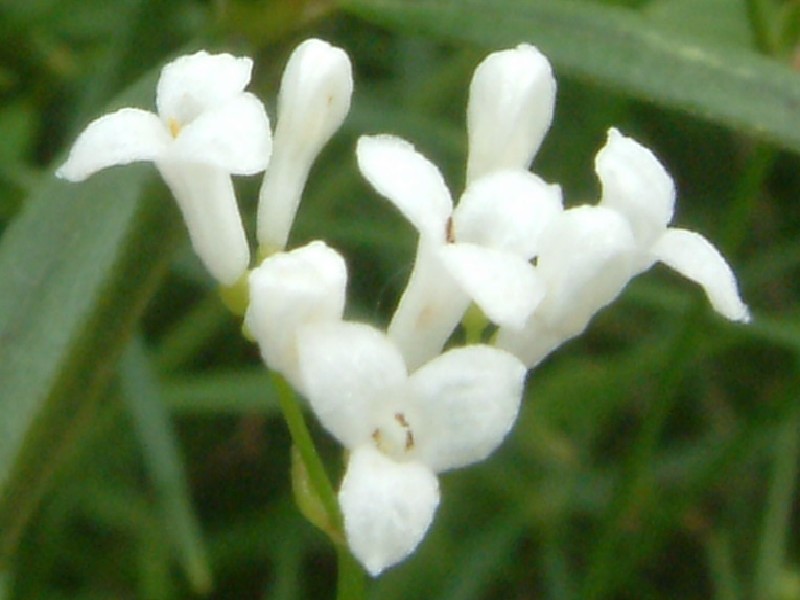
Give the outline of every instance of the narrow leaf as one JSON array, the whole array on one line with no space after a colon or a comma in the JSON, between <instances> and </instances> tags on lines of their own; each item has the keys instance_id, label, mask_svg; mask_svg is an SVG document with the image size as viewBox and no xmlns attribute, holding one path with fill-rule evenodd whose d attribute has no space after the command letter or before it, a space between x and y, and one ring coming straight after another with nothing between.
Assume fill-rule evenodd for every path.
<instances>
[{"instance_id":1,"label":"narrow leaf","mask_svg":"<svg viewBox=\"0 0 800 600\"><path fill-rule=\"evenodd\" d=\"M182 231L177 209L164 197L163 186L151 187L153 167L140 165L106 171L81 184L67 184L47 175L28 200L22 212L0 239L0 415L0 546L0 571L4 566L51 475L94 414L97 402L114 372L115 361L168 263L169 249ZM155 72L118 99L120 104L150 106L155 83Z\"/></svg>"},{"instance_id":2,"label":"narrow leaf","mask_svg":"<svg viewBox=\"0 0 800 600\"><path fill-rule=\"evenodd\" d=\"M342 0L343 7L369 20L405 32L422 32L437 38L480 45L492 49L512 46L524 41L538 46L555 64L558 72L571 74L630 94L666 107L681 109L715 122L762 137L788 149L800 152L800 79L791 68L741 49L704 46L679 34L662 30L633 11L571 0L417 0Z\"/></svg>"},{"instance_id":3,"label":"narrow leaf","mask_svg":"<svg viewBox=\"0 0 800 600\"><path fill-rule=\"evenodd\" d=\"M198 521L192 506L187 479L167 409L164 404L159 385L140 340L136 338L129 346L122 359L121 372L123 395L126 402L143 455L146 468L156 492L166 534L178 552L180 560L194 591L203 595L211 590L211 574Z\"/></svg>"}]
</instances>

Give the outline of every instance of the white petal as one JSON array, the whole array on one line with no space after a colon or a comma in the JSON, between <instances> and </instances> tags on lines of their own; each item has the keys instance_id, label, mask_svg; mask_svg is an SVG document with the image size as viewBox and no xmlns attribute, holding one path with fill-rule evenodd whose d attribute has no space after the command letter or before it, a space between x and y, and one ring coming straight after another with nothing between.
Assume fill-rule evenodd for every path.
<instances>
[{"instance_id":1,"label":"white petal","mask_svg":"<svg viewBox=\"0 0 800 600\"><path fill-rule=\"evenodd\" d=\"M250 80L253 63L251 59L244 57L235 57L229 54L209 54L203 50L194 54L182 56L164 66L157 87L156 102L159 115L165 123L174 122L181 126L185 126L205 111L229 101L242 92Z\"/></svg>"},{"instance_id":2,"label":"white petal","mask_svg":"<svg viewBox=\"0 0 800 600\"><path fill-rule=\"evenodd\" d=\"M382 135L380 136L361 136L357 145L358 166L364 176L380 194L389 199L420 232L434 240L444 241L446 237L447 222L452 212L452 200L441 174L437 167L416 151L411 144L397 137Z\"/></svg>"},{"instance_id":3,"label":"white petal","mask_svg":"<svg viewBox=\"0 0 800 600\"><path fill-rule=\"evenodd\" d=\"M98 171L110 166L126 164L137 161L153 161L161 157L171 142L169 134L157 116L150 112L131 108L125 108L101 117L90 123L77 139L70 152L67 160L56 172L56 176L72 181L81 181Z\"/></svg>"},{"instance_id":4,"label":"white petal","mask_svg":"<svg viewBox=\"0 0 800 600\"><path fill-rule=\"evenodd\" d=\"M523 171L500 171L473 181L467 188L453 213L453 230L455 239L460 242L469 242L511 252L528 260L536 256L540 234L552 218L562 211L562 194L559 186L548 184L533 174Z\"/></svg>"},{"instance_id":5,"label":"white petal","mask_svg":"<svg viewBox=\"0 0 800 600\"><path fill-rule=\"evenodd\" d=\"M535 269L527 260L509 252L504 252L467 243L449 244L441 249L442 258L450 273L464 290L483 311L490 320L498 325L521 328L545 295L545 284L537 275Z\"/></svg>"},{"instance_id":6,"label":"white petal","mask_svg":"<svg viewBox=\"0 0 800 600\"><path fill-rule=\"evenodd\" d=\"M415 262L412 273L388 329L388 335L399 347L405 359L408 368L411 372L438 354L468 308L470 299L446 268L439 253L442 245L429 243L425 238L420 238Z\"/></svg>"},{"instance_id":7,"label":"white petal","mask_svg":"<svg viewBox=\"0 0 800 600\"><path fill-rule=\"evenodd\" d=\"M353 86L351 65L347 53L318 39L310 39L299 45L288 61L281 83L273 157L265 175L259 196L258 219L258 238L261 246L267 248L282 248L286 245L312 163L324 145L343 122L349 110Z\"/></svg>"},{"instance_id":8,"label":"white petal","mask_svg":"<svg viewBox=\"0 0 800 600\"><path fill-rule=\"evenodd\" d=\"M606 144L598 153L595 160L595 167L602 185L602 205L618 211L628 219L637 242L642 249L648 248L663 232L672 218L674 209L675 191L673 180L652 152L632 139L624 136L616 129L610 128Z\"/></svg>"},{"instance_id":9,"label":"white petal","mask_svg":"<svg viewBox=\"0 0 800 600\"><path fill-rule=\"evenodd\" d=\"M250 255L230 175L226 172L211 166L169 162L157 162L159 171L171 190L182 212L194 250L214 278L225 286L233 286L248 268Z\"/></svg>"},{"instance_id":10,"label":"white petal","mask_svg":"<svg viewBox=\"0 0 800 600\"><path fill-rule=\"evenodd\" d=\"M257 213L257 235L259 246L267 252L281 250L286 247L294 220L300 203L311 165L310 161L299 161L293 156L280 151L275 145L276 151L271 158L260 189Z\"/></svg>"},{"instance_id":11,"label":"white petal","mask_svg":"<svg viewBox=\"0 0 800 600\"><path fill-rule=\"evenodd\" d=\"M324 427L349 449L369 440L376 426L376 420L382 404L402 391L408 377L401 354L382 332L370 326L357 323L338 322L310 325L301 329L298 339L298 349L302 387L315 413Z\"/></svg>"},{"instance_id":12,"label":"white petal","mask_svg":"<svg viewBox=\"0 0 800 600\"><path fill-rule=\"evenodd\" d=\"M230 101L206 111L181 130L175 141L170 155L172 159L216 166L232 174L243 175L250 175L264 170L269 160L272 147L269 120L263 105L256 97L248 93L241 93Z\"/></svg>"},{"instance_id":13,"label":"white petal","mask_svg":"<svg viewBox=\"0 0 800 600\"><path fill-rule=\"evenodd\" d=\"M355 450L351 455L339 495L348 543L354 555L372 576L377 576L384 570L403 560L416 549L430 526L439 501L439 490L437 478L427 467L415 462L395 462L370 446L364 446Z\"/></svg>"},{"instance_id":14,"label":"white petal","mask_svg":"<svg viewBox=\"0 0 800 600\"><path fill-rule=\"evenodd\" d=\"M722 255L705 237L693 232L676 228L669 228L653 247L652 252L661 261L691 280L701 285L715 310L730 320L745 322L750 320L749 310L740 298L735 277L730 267Z\"/></svg>"},{"instance_id":15,"label":"white petal","mask_svg":"<svg viewBox=\"0 0 800 600\"><path fill-rule=\"evenodd\" d=\"M509 353L488 346L474 345L449 351L428 363L411 376L412 396L417 404L419 425L415 431L417 458L436 472L461 467L484 459L500 444L514 423L520 405L526 371L524 365Z\"/></svg>"},{"instance_id":16,"label":"white petal","mask_svg":"<svg viewBox=\"0 0 800 600\"><path fill-rule=\"evenodd\" d=\"M337 252L318 241L286 253L275 254L263 261L261 265L252 271L249 279L250 303L245 316L245 324L258 342L263 359L268 366L282 373L297 387L300 382L297 349L297 335L300 327L307 324L340 320L344 311L347 274L345 261Z\"/></svg>"},{"instance_id":17,"label":"white petal","mask_svg":"<svg viewBox=\"0 0 800 600\"><path fill-rule=\"evenodd\" d=\"M554 331L534 314L525 325L523 329L511 328L499 328L495 343L496 347L508 351L519 359L529 369L536 367L543 359L568 339L562 332Z\"/></svg>"},{"instance_id":18,"label":"white petal","mask_svg":"<svg viewBox=\"0 0 800 600\"><path fill-rule=\"evenodd\" d=\"M305 156L312 159L339 127L348 113L353 88L352 69L348 56L344 51L318 39L309 39L300 44L291 55L284 71L279 94L278 119L276 130L276 146L286 146L292 149L290 154Z\"/></svg>"},{"instance_id":19,"label":"white petal","mask_svg":"<svg viewBox=\"0 0 800 600\"><path fill-rule=\"evenodd\" d=\"M528 169L552 121L555 101L556 84L548 60L533 46L522 44L515 48L491 54L477 67L471 83L467 114L467 124L469 143L469 154L466 181L470 182L492 171L507 169Z\"/></svg>"},{"instance_id":20,"label":"white petal","mask_svg":"<svg viewBox=\"0 0 800 600\"><path fill-rule=\"evenodd\" d=\"M536 270L546 283L547 293L535 314L556 331L561 331L565 340L581 332L594 314L614 299L622 290L634 273L633 266L637 251L634 239L626 220L614 210L596 206L582 206L562 212L543 233Z\"/></svg>"}]
</instances>

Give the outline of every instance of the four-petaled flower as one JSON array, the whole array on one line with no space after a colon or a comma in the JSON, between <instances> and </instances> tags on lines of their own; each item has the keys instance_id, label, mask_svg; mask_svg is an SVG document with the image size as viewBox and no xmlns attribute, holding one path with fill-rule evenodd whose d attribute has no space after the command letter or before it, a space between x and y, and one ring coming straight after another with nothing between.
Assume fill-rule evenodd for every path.
<instances>
[{"instance_id":1,"label":"four-petaled flower","mask_svg":"<svg viewBox=\"0 0 800 600\"><path fill-rule=\"evenodd\" d=\"M488 346L474 345L447 351L409 375L400 351L383 333L368 325L344 322L331 322L301 327L297 344L303 389L319 421L351 452L339 495L347 539L352 552L373 576L407 557L420 542L430 524L439 501L438 473L468 465L486 458L500 443L514 423L522 394L526 369L513 355Z\"/></svg>"},{"instance_id":2,"label":"four-petaled flower","mask_svg":"<svg viewBox=\"0 0 800 600\"><path fill-rule=\"evenodd\" d=\"M728 319L743 322L749 321L749 312L739 295L734 274L718 250L702 235L682 229L668 227L674 212L675 191L672 179L654 155L646 148L612 128L605 146L598 152L595 163L602 186L601 202L595 206L581 206L567 210L553 220L542 235L537 262L537 272L544 282L545 294L523 329L501 327L496 344L515 354L529 367L534 367L560 344L582 332L594 314L616 298L632 278L660 261L702 286L714 309Z\"/></svg>"},{"instance_id":3,"label":"four-petaled flower","mask_svg":"<svg viewBox=\"0 0 800 600\"><path fill-rule=\"evenodd\" d=\"M548 222L561 211L561 192L559 186L549 185L533 174L519 170L495 171L472 182L454 210L450 194L438 169L407 142L393 136L362 136L356 146L360 171L378 192L391 201L418 230L419 238L414 269L389 327L388 334L399 346L412 370L438 354L472 300L498 325L521 328L544 294L542 283L530 261L537 253L539 236Z\"/></svg>"},{"instance_id":4,"label":"four-petaled flower","mask_svg":"<svg viewBox=\"0 0 800 600\"><path fill-rule=\"evenodd\" d=\"M93 121L77 139L66 162L57 171L57 176L73 181L80 181L107 167L139 161L153 161L175 197L187 225L193 247L209 271L222 285L231 286L243 275L249 264L250 255L230 175L251 175L265 170L271 153L271 137L268 117L260 100L244 90L251 77L252 59L224 54L200 52L178 58L164 67L157 85L156 102L158 114L135 108L124 108Z\"/></svg>"}]
</instances>

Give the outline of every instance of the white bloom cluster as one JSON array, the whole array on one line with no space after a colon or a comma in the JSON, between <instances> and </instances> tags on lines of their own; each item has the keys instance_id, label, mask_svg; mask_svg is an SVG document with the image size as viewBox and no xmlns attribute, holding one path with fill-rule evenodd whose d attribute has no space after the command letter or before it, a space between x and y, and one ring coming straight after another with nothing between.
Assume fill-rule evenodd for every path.
<instances>
[{"instance_id":1,"label":"white bloom cluster","mask_svg":"<svg viewBox=\"0 0 800 600\"><path fill-rule=\"evenodd\" d=\"M292 53L282 79L274 137L263 104L245 90L252 67L250 59L202 52L175 60L164 68L157 89L158 114L127 108L92 122L78 139L58 176L78 181L107 166L143 160L153 161L179 203L196 253L222 286L232 286L247 275L250 295L244 324L258 342L263 360L305 396L321 424L350 452L338 497L350 550L373 576L409 556L425 535L439 502L438 473L481 461L498 447L515 422L527 372L561 344L582 332L594 314L617 297L630 279L660 261L702 286L714 308L729 320L748 321L748 310L739 296L734 275L721 254L702 235L670 226L676 193L670 176L650 151L612 128L595 162L603 193L598 204L564 208L560 189L528 171L553 118L556 86L548 60L529 44L491 54L477 67L471 84L467 113L468 151L466 188L456 207L439 170L406 141L389 135L361 136L355 152L360 171L377 192L392 202L420 233L413 271L386 333L368 324L344 321L347 271L344 259L320 240L287 252L286 244L312 162L348 113L353 84L349 59L343 51L319 40L307 40ZM264 260L249 272L250 256L230 175L250 175L266 169L258 206L258 239ZM493 343L443 349L473 302L498 329Z\"/></svg>"}]
</instances>

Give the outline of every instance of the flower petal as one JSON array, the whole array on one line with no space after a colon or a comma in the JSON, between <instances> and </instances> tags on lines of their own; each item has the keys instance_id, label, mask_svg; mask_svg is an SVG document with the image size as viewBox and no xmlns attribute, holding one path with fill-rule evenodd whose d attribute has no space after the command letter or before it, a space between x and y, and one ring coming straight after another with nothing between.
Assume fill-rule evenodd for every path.
<instances>
[{"instance_id":1,"label":"flower petal","mask_svg":"<svg viewBox=\"0 0 800 600\"><path fill-rule=\"evenodd\" d=\"M249 264L250 254L230 175L226 172L210 166L184 163L158 161L157 166L162 176L170 188L182 212L194 250L214 278L225 286L233 286L244 273Z\"/></svg>"},{"instance_id":2,"label":"flower petal","mask_svg":"<svg viewBox=\"0 0 800 600\"><path fill-rule=\"evenodd\" d=\"M276 145L286 145L292 149L295 156L299 154L312 159L343 122L349 110L353 86L352 69L349 58L345 51L318 39L308 39L299 45L288 60L282 79L279 96L278 121L276 128Z\"/></svg>"},{"instance_id":3,"label":"flower petal","mask_svg":"<svg viewBox=\"0 0 800 600\"><path fill-rule=\"evenodd\" d=\"M632 139L624 136L616 129L610 128L606 144L598 153L595 160L595 167L602 185L602 196L601 205L618 211L628 219L639 247L643 249L649 248L661 235L673 217L675 198L675 190L673 180L652 152Z\"/></svg>"},{"instance_id":4,"label":"flower petal","mask_svg":"<svg viewBox=\"0 0 800 600\"><path fill-rule=\"evenodd\" d=\"M537 254L540 235L551 219L563 210L560 186L547 184L538 177L525 171L500 171L473 181L467 188L453 213L453 229L455 239L460 242L468 242L514 253L526 259L531 259Z\"/></svg>"},{"instance_id":5,"label":"flower petal","mask_svg":"<svg viewBox=\"0 0 800 600\"><path fill-rule=\"evenodd\" d=\"M622 290L634 273L633 264L637 256L635 241L626 220L615 211L597 206L581 206L562 212L543 233L536 270L546 283L547 293L535 314L553 329L562 332L565 340L583 331L593 315L616 297Z\"/></svg>"},{"instance_id":6,"label":"flower petal","mask_svg":"<svg viewBox=\"0 0 800 600\"><path fill-rule=\"evenodd\" d=\"M526 260L514 254L466 243L447 244L441 251L442 258L450 273L463 289L483 311L490 320L498 325L521 328L544 296L546 290L544 282L538 276L533 266Z\"/></svg>"},{"instance_id":7,"label":"flower petal","mask_svg":"<svg viewBox=\"0 0 800 600\"><path fill-rule=\"evenodd\" d=\"M750 320L749 310L740 298L735 277L730 267L722 255L705 237L693 232L676 228L668 228L666 232L652 248L653 254L662 262L691 280L701 285L714 309L727 318L734 321L746 322Z\"/></svg>"},{"instance_id":8,"label":"flower petal","mask_svg":"<svg viewBox=\"0 0 800 600\"><path fill-rule=\"evenodd\" d=\"M284 71L279 95L278 118L275 132L274 153L264 178L259 196L258 217L258 241L263 248L281 249L286 245L311 166L324 145L343 122L349 110L353 86L352 69L348 56L344 51L318 39L309 39L300 44L291 55Z\"/></svg>"},{"instance_id":9,"label":"flower petal","mask_svg":"<svg viewBox=\"0 0 800 600\"><path fill-rule=\"evenodd\" d=\"M393 136L381 135L379 136L361 136L357 145L358 166L364 176L378 192L392 202L409 221L423 234L434 240L444 241L446 237L447 222L452 212L452 199L438 168L416 151L410 143Z\"/></svg>"},{"instance_id":10,"label":"flower petal","mask_svg":"<svg viewBox=\"0 0 800 600\"><path fill-rule=\"evenodd\" d=\"M257 340L265 363L271 368L284 374L296 387L300 387L297 342L297 335L300 327L307 324L340 320L344 311L347 276L345 261L338 253L319 240L289 252L275 254L263 261L261 265L252 271L249 279L250 303L245 316L245 325Z\"/></svg>"},{"instance_id":11,"label":"flower petal","mask_svg":"<svg viewBox=\"0 0 800 600\"><path fill-rule=\"evenodd\" d=\"M504 327L499 329L495 343L496 347L507 351L514 355L529 369L536 367L541 361L568 339L564 334L553 330L534 313L522 329Z\"/></svg>"},{"instance_id":12,"label":"flower petal","mask_svg":"<svg viewBox=\"0 0 800 600\"><path fill-rule=\"evenodd\" d=\"M415 263L409 280L388 328L388 334L402 352L408 368L411 372L438 354L460 321L469 305L469 298L449 272L442 261L439 251L443 246L420 237Z\"/></svg>"},{"instance_id":13,"label":"flower petal","mask_svg":"<svg viewBox=\"0 0 800 600\"><path fill-rule=\"evenodd\" d=\"M343 515L346 534L351 551L372 576L377 576L384 570L405 559L419 544L430 526L440 498L437 478L427 467L415 462L395 462L369 445L364 445L352 452L339 494L339 500Z\"/></svg>"},{"instance_id":14,"label":"flower petal","mask_svg":"<svg viewBox=\"0 0 800 600\"><path fill-rule=\"evenodd\" d=\"M500 444L512 426L518 411L524 386L526 370L523 364L509 353L485 345L473 345L446 352L421 368L411 376L410 382L420 424L415 431L417 458L436 472L461 467L484 459Z\"/></svg>"},{"instance_id":15,"label":"flower petal","mask_svg":"<svg viewBox=\"0 0 800 600\"><path fill-rule=\"evenodd\" d=\"M400 392L407 380L406 368L399 352L381 331L365 324L341 322L309 325L299 330L298 351L303 390L322 425L349 449L370 440L376 424L376 414L389 397Z\"/></svg>"},{"instance_id":16,"label":"flower petal","mask_svg":"<svg viewBox=\"0 0 800 600\"><path fill-rule=\"evenodd\" d=\"M170 159L212 165L233 174L242 175L251 175L264 170L268 163L272 147L269 120L263 105L260 100L250 93L242 93L225 103L205 111L181 130L171 150Z\"/></svg>"},{"instance_id":17,"label":"flower petal","mask_svg":"<svg viewBox=\"0 0 800 600\"><path fill-rule=\"evenodd\" d=\"M72 181L82 181L98 171L111 166L126 164L137 161L153 161L161 157L171 142L169 133L156 115L140 109L125 108L101 117L90 123L77 139L70 152L67 161L55 172L58 177Z\"/></svg>"},{"instance_id":18,"label":"flower petal","mask_svg":"<svg viewBox=\"0 0 800 600\"><path fill-rule=\"evenodd\" d=\"M533 46L522 44L514 48L490 54L476 69L471 83L467 112L467 124L469 143L469 152L466 181L470 182L490 172L507 169L528 169L552 121L555 102L556 84L548 60Z\"/></svg>"},{"instance_id":19,"label":"flower petal","mask_svg":"<svg viewBox=\"0 0 800 600\"><path fill-rule=\"evenodd\" d=\"M246 57L235 57L229 54L210 54L204 51L200 51L194 54L182 56L169 63L163 68L157 85L156 102L159 115L165 123L174 122L181 126L185 126L205 111L225 103L229 101L242 92L250 80L253 63L251 59Z\"/></svg>"}]
</instances>

